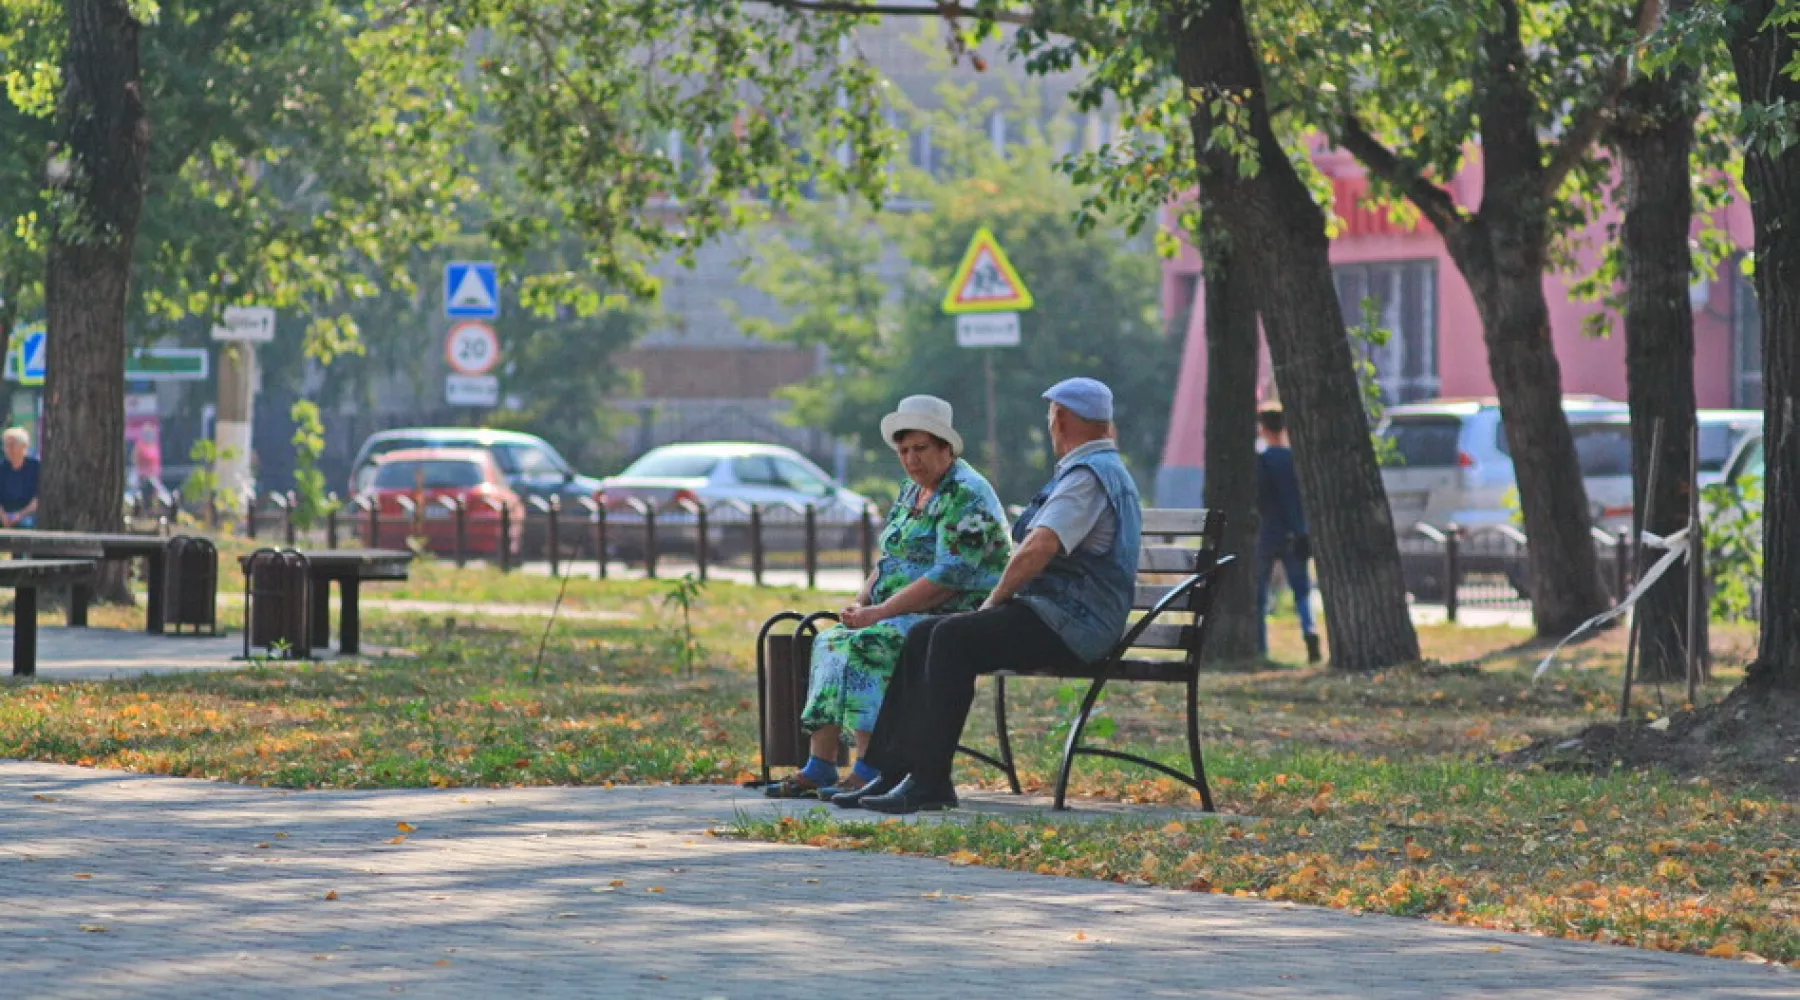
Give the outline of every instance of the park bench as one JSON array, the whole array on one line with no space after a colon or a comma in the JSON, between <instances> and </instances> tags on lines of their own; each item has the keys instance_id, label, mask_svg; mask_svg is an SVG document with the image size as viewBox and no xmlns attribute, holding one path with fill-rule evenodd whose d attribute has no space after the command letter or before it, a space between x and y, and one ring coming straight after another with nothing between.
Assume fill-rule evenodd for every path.
<instances>
[{"instance_id":1,"label":"park bench","mask_svg":"<svg viewBox=\"0 0 1800 1000\"><path fill-rule=\"evenodd\" d=\"M15 557L62 559L146 560L147 608L146 632L161 635L164 631L167 538L147 534L62 531L26 529L0 529L0 548L9 551ZM71 591L71 626L85 626L89 584L84 582Z\"/></svg>"},{"instance_id":2,"label":"park bench","mask_svg":"<svg viewBox=\"0 0 1800 1000\"><path fill-rule=\"evenodd\" d=\"M1053 809L1064 809L1075 757L1107 757L1152 768L1196 790L1206 811L1214 810L1200 746L1198 706L1201 658L1220 578L1236 558L1219 552L1225 522L1221 512L1198 509L1150 509L1143 511L1143 542L1133 606L1140 615L1104 659L1075 668L993 672L997 756L962 745L959 751L1004 773L1014 795L1022 793L1012 749L1006 711L1006 683L1010 677L1043 677L1088 681L1087 690L1069 729L1053 794ZM837 621L833 613L784 611L765 622L758 636L757 660L761 739L764 753L762 782L768 782L770 764L800 763L806 742L799 732L799 715L806 685L805 653L821 622ZM1081 740L1097 701L1108 683L1175 683L1185 685L1186 742L1192 773L1128 752L1086 745ZM790 634L776 631L789 622L794 625Z\"/></svg>"},{"instance_id":3,"label":"park bench","mask_svg":"<svg viewBox=\"0 0 1800 1000\"><path fill-rule=\"evenodd\" d=\"M91 583L96 563L91 560L75 559L63 560L12 559L0 562L0 588L10 588L14 591L13 676L35 677L37 645L37 593L40 588L58 586L77 587Z\"/></svg>"},{"instance_id":4,"label":"park bench","mask_svg":"<svg viewBox=\"0 0 1800 1000\"><path fill-rule=\"evenodd\" d=\"M363 581L407 581L413 556L410 551L387 549L325 549L321 550L298 550L308 566L311 646L318 649L328 648L330 637L330 588L334 581L338 583L341 597L339 623L339 653L353 655L360 652L360 586ZM253 554L241 558L240 563L246 574L246 588L250 586L249 565Z\"/></svg>"}]
</instances>

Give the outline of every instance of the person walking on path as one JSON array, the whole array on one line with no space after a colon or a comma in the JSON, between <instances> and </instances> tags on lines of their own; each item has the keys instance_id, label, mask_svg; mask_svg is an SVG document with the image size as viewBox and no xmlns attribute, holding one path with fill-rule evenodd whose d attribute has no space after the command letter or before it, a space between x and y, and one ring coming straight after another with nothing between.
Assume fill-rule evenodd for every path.
<instances>
[{"instance_id":1,"label":"person walking on path","mask_svg":"<svg viewBox=\"0 0 1800 1000\"><path fill-rule=\"evenodd\" d=\"M1053 668L1098 662L1120 640L1129 619L1139 558L1142 515L1137 489L1119 454L1113 431L1113 399L1109 387L1091 378L1073 378L1056 384L1043 395L1049 402L1049 434L1058 459L1051 482L1030 502L1013 529L1016 548L998 583L978 611L921 621L905 638L899 665L878 715L867 760L881 775L858 791L833 796L833 804L896 814L956 807L951 767L979 674L1012 668Z\"/></svg>"},{"instance_id":2,"label":"person walking on path","mask_svg":"<svg viewBox=\"0 0 1800 1000\"><path fill-rule=\"evenodd\" d=\"M4 452L4 461L0 461L0 528L34 528L37 509L40 465L38 460L29 456L30 436L25 429L14 427L6 430L0 437L0 445Z\"/></svg>"},{"instance_id":3,"label":"person walking on path","mask_svg":"<svg viewBox=\"0 0 1800 1000\"><path fill-rule=\"evenodd\" d=\"M1258 455L1258 501L1260 524L1257 547L1257 603L1259 618L1259 649L1267 655L1267 618L1271 609L1272 572L1279 561L1295 601L1310 664L1321 662L1322 653L1311 604L1311 584L1308 565L1311 555L1309 532L1282 408L1271 404L1258 412L1259 431L1264 447Z\"/></svg>"}]
</instances>

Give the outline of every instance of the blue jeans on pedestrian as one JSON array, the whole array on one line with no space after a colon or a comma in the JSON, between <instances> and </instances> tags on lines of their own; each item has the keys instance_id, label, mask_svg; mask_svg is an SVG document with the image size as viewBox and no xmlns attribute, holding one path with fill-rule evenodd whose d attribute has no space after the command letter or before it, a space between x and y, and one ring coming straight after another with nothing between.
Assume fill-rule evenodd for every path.
<instances>
[{"instance_id":1,"label":"blue jeans on pedestrian","mask_svg":"<svg viewBox=\"0 0 1800 1000\"><path fill-rule=\"evenodd\" d=\"M34 513L33 515L27 515L19 520L13 527L23 529L34 529L36 525Z\"/></svg>"},{"instance_id":2,"label":"blue jeans on pedestrian","mask_svg":"<svg viewBox=\"0 0 1800 1000\"><path fill-rule=\"evenodd\" d=\"M1277 562L1281 564L1285 577L1294 596L1303 634L1310 635L1317 634L1311 601L1311 586L1307 554L1303 551L1297 551L1290 536L1276 537L1260 537L1258 543L1257 602L1259 630L1259 649L1266 653L1268 647L1266 619L1271 609L1271 586L1273 570Z\"/></svg>"}]
</instances>

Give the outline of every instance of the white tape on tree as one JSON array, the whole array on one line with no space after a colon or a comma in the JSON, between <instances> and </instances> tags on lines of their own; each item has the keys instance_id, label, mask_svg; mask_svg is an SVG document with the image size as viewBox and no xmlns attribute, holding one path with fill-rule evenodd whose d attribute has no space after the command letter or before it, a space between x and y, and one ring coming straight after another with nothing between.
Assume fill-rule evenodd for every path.
<instances>
[{"instance_id":1,"label":"white tape on tree","mask_svg":"<svg viewBox=\"0 0 1800 1000\"><path fill-rule=\"evenodd\" d=\"M1645 573L1624 599L1610 609L1585 621L1553 648L1534 672L1534 680L1542 677L1552 666L1556 656L1566 645L1596 628L1622 615L1636 604L1652 586L1674 565L1687 557L1691 526L1664 539L1647 531L1642 533L1643 544L1648 548L1665 550L1665 554Z\"/></svg>"}]
</instances>

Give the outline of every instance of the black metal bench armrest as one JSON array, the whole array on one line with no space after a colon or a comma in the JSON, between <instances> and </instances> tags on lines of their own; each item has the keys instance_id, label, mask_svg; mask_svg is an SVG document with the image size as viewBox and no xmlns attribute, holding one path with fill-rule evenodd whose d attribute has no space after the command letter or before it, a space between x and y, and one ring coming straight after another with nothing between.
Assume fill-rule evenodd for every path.
<instances>
[{"instance_id":1,"label":"black metal bench armrest","mask_svg":"<svg viewBox=\"0 0 1800 1000\"><path fill-rule=\"evenodd\" d=\"M1195 589L1235 561L1235 555L1225 555L1217 559L1212 566L1187 577L1154 605L1143 617L1136 622L1109 654L1105 662L1115 661L1123 657L1136 643L1146 629L1155 623L1160 616L1179 603L1185 602Z\"/></svg>"}]
</instances>

